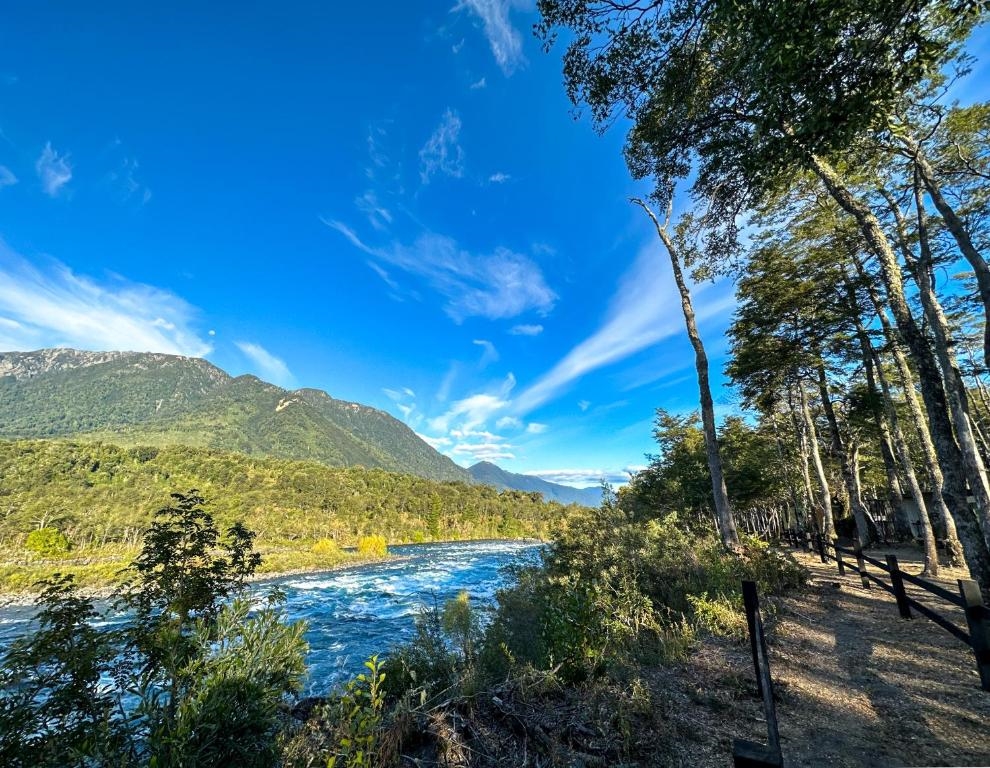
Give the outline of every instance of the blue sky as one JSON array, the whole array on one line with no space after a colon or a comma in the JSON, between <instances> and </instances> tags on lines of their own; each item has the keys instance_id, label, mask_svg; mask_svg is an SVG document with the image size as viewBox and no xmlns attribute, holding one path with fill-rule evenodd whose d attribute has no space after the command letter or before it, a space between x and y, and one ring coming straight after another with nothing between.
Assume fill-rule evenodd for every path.
<instances>
[{"instance_id":1,"label":"blue sky","mask_svg":"<svg viewBox=\"0 0 990 768\"><path fill-rule=\"evenodd\" d=\"M507 469L578 485L620 480L653 449L651 426L655 407L688 411L698 399L692 360L669 267L650 223L627 199L646 190L630 180L621 156L622 131L596 136L585 119L575 119L561 84L559 49L545 55L530 30L537 17L531 1L469 0L369 5L285 2L133 4L25 3L6 8L0 32L0 350L63 346L149 350L203 356L235 374L250 372L286 387L308 386L387 410L464 466L486 458ZM695 301L720 388L725 329L733 308L730 285L698 285ZM720 389L715 398L723 412L732 409L732 394Z\"/></svg>"}]
</instances>

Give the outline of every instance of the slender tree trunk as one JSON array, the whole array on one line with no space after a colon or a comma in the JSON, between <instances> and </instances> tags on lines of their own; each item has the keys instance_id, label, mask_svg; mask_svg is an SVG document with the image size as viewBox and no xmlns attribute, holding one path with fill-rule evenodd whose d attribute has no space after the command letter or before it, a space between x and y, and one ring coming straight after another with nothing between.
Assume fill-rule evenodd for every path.
<instances>
[{"instance_id":1,"label":"slender tree trunk","mask_svg":"<svg viewBox=\"0 0 990 768\"><path fill-rule=\"evenodd\" d=\"M911 136L898 136L910 154L918 174L935 207L958 246L960 251L973 269L977 284L979 294L984 310L984 338L983 343L985 365L990 366L990 267L974 244L964 223L943 194L935 172L918 143Z\"/></svg>"},{"instance_id":2,"label":"slender tree trunk","mask_svg":"<svg viewBox=\"0 0 990 768\"><path fill-rule=\"evenodd\" d=\"M909 269L913 274L919 289L919 296L936 343L935 348L941 366L956 436L963 458L985 542L990 548L990 485L969 416L968 398L952 345L947 319L935 293L931 273L933 261L929 245L927 220L920 188L916 177L914 190L918 227L920 258L915 262L909 250L905 255Z\"/></svg>"},{"instance_id":3,"label":"slender tree trunk","mask_svg":"<svg viewBox=\"0 0 990 768\"><path fill-rule=\"evenodd\" d=\"M710 471L715 510L722 542L728 548L738 547L739 541L728 497L717 437L713 402L709 379L709 363L698 329L689 290L684 279L677 250L667 231L671 210L668 206L666 222L662 226L653 212L642 200L636 199L632 201L643 208L653 223L668 253L674 277L679 293L687 332L694 351L700 398L700 405L708 465Z\"/></svg>"},{"instance_id":4,"label":"slender tree trunk","mask_svg":"<svg viewBox=\"0 0 990 768\"><path fill-rule=\"evenodd\" d=\"M854 462L854 457L858 452L858 447L852 438L848 443L844 440L830 397L824 364L818 363L818 383L823 409L831 433L833 453L839 461L844 484L848 495L850 509L856 522L857 536L860 546L865 547L871 543L872 538L868 520L869 514L862 499L860 482L858 476L858 459Z\"/></svg>"},{"instance_id":5,"label":"slender tree trunk","mask_svg":"<svg viewBox=\"0 0 990 768\"><path fill-rule=\"evenodd\" d=\"M769 415L770 424L774 435L776 448L781 467L788 485L789 490L794 509L795 524L800 526L803 516L798 495L791 470L790 463L787 459L777 423L777 413L772 411ZM789 516L785 505L783 526L789 522Z\"/></svg>"},{"instance_id":6,"label":"slender tree trunk","mask_svg":"<svg viewBox=\"0 0 990 768\"><path fill-rule=\"evenodd\" d=\"M832 541L835 537L835 530L831 498L831 491L820 452L816 430L802 381L799 378L797 383L800 400L802 418L809 445L812 462L818 481L821 493L820 498L820 506L822 513L822 534L827 539Z\"/></svg>"},{"instance_id":7,"label":"slender tree trunk","mask_svg":"<svg viewBox=\"0 0 990 768\"><path fill-rule=\"evenodd\" d=\"M932 431L923 414L914 388L914 378L903 352L899 335L891 326L884 307L866 273L862 263L857 260L855 265L868 290L896 365L902 389L923 450L926 468L933 491L932 511L945 527L950 565L957 566L964 564L965 558L954 520L961 512L950 513L946 498L965 498L966 488L954 491L946 490L940 462L932 437ZM884 190L880 190L887 201L895 220L898 237L898 244L902 253L911 258L906 239L906 226L897 204ZM962 509L969 511L968 501Z\"/></svg>"},{"instance_id":8,"label":"slender tree trunk","mask_svg":"<svg viewBox=\"0 0 990 768\"><path fill-rule=\"evenodd\" d=\"M803 483L806 504L803 508L810 512L816 506L814 494L810 476L808 441L803 419L799 422L793 402L793 391L789 386L788 391L788 408L792 424L797 440L800 458L800 463L799 467ZM808 514L801 522L805 530L810 530Z\"/></svg>"},{"instance_id":9,"label":"slender tree trunk","mask_svg":"<svg viewBox=\"0 0 990 768\"><path fill-rule=\"evenodd\" d=\"M854 217L869 249L878 258L889 303L899 330L914 357L944 480L943 492L952 495L945 500L955 519L957 530L971 574L977 580L985 594L990 594L990 554L977 521L968 508L965 492L966 482L961 470L962 462L959 447L953 439L940 375L927 342L914 320L905 297L901 272L894 253L879 221L867 204L853 194L844 184L833 168L818 156L809 156L810 166L840 207Z\"/></svg>"},{"instance_id":10,"label":"slender tree trunk","mask_svg":"<svg viewBox=\"0 0 990 768\"><path fill-rule=\"evenodd\" d=\"M869 355L881 389L883 400L891 428L893 440L909 489L918 509L923 538L924 554L924 564L923 575L937 576L939 572L939 563L933 526L927 505L916 474L909 447L899 423L899 418L885 373L874 349L870 344ZM936 488L936 499L941 500L940 488ZM944 519L951 521L946 510ZM941 484L941 475L937 479Z\"/></svg>"}]
</instances>

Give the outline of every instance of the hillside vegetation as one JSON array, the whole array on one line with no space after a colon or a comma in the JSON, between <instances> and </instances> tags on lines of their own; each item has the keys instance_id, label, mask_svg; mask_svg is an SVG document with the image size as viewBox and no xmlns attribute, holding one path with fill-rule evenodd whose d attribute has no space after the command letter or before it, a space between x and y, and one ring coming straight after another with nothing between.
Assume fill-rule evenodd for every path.
<instances>
[{"instance_id":1,"label":"hillside vegetation","mask_svg":"<svg viewBox=\"0 0 990 768\"><path fill-rule=\"evenodd\" d=\"M4 438L73 437L125 445L185 445L288 459L310 459L332 466L361 466L415 474L432 479L471 481L468 472L424 442L406 425L382 411L359 404L334 399L319 389L288 391L249 375L233 377L205 360L172 355L128 352L86 352L67 349L49 349L32 352L7 352L0 355L0 436Z\"/></svg>"},{"instance_id":2,"label":"hillside vegetation","mask_svg":"<svg viewBox=\"0 0 990 768\"><path fill-rule=\"evenodd\" d=\"M365 536L384 536L388 543L499 537L543 537L569 510L558 503L544 503L539 494L514 491L499 492L490 487L456 482L438 482L376 469L328 467L318 462L259 458L193 447L127 448L101 443L35 441L0 441L0 563L0 590L27 589L35 580L54 571L79 569L82 584L105 584L135 550L154 510L164 504L175 489L198 488L221 527L241 520L254 531L268 571L327 566L343 560L340 547L357 546ZM58 531L72 548L62 553L56 545L37 555L27 548L29 536L40 529Z\"/></svg>"}]
</instances>

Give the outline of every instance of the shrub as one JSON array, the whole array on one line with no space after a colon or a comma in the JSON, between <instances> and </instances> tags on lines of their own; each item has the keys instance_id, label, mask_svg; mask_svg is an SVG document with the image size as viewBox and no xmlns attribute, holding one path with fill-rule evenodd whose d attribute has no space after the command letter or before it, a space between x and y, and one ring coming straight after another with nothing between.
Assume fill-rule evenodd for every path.
<instances>
[{"instance_id":1,"label":"shrub","mask_svg":"<svg viewBox=\"0 0 990 768\"><path fill-rule=\"evenodd\" d=\"M357 547L359 555L363 557L380 559L388 556L387 542L384 536L380 535L369 535L360 538Z\"/></svg>"},{"instance_id":2,"label":"shrub","mask_svg":"<svg viewBox=\"0 0 990 768\"><path fill-rule=\"evenodd\" d=\"M299 692L304 673L305 623L286 624L280 606L283 596L274 591L262 607L241 596L242 587L261 560L252 549L253 533L237 523L222 536L194 490L188 494L173 494L173 504L157 512L139 555L128 569L129 579L118 605L128 610L123 628L96 627L97 614L91 601L78 595L70 578L57 576L44 584L37 632L13 643L0 660L0 764L14 768L77 765L152 765L162 768L217 765L268 766L278 765L285 697Z\"/></svg>"},{"instance_id":3,"label":"shrub","mask_svg":"<svg viewBox=\"0 0 990 768\"><path fill-rule=\"evenodd\" d=\"M600 510L571 518L548 552L543 568L522 573L515 586L500 593L495 618L485 635L480 655L483 672L495 679L527 666L545 669L558 668L563 680L576 681L599 673L611 665L650 658L671 659L683 657L695 641L695 629L722 635L740 635L745 628L741 596L741 580L755 580L762 595L803 584L804 572L794 559L754 538L744 538L738 553L725 550L715 533L683 524L674 512L650 521L635 520L608 500Z\"/></svg>"},{"instance_id":4,"label":"shrub","mask_svg":"<svg viewBox=\"0 0 990 768\"><path fill-rule=\"evenodd\" d=\"M71 546L67 537L55 528L46 527L30 531L25 542L25 547L43 557L54 557L63 554L69 550Z\"/></svg>"},{"instance_id":5,"label":"shrub","mask_svg":"<svg viewBox=\"0 0 990 768\"><path fill-rule=\"evenodd\" d=\"M310 550L315 554L323 557L334 558L339 558L340 554L340 549L336 542L328 538L323 538L314 543Z\"/></svg>"}]
</instances>

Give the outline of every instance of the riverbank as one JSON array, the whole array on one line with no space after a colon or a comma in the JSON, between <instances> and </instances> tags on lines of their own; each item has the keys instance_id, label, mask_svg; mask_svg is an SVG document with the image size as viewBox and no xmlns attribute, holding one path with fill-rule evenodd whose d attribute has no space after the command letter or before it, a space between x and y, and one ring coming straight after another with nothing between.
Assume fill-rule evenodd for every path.
<instances>
[{"instance_id":1,"label":"riverbank","mask_svg":"<svg viewBox=\"0 0 990 768\"><path fill-rule=\"evenodd\" d=\"M121 552L112 557L96 555L22 563L6 561L0 551L0 608L34 605L39 592L34 585L57 572L75 576L81 595L97 600L105 600L115 596L120 585L120 574L139 552L135 549L127 554ZM395 549L472 543L481 545L504 542L527 544L547 543L545 539L523 537L519 538L501 538L460 539L438 542L402 542L389 544L390 552L385 558L362 556L355 547L343 547L330 555L315 553L312 548L275 547L261 550L262 563L257 573L248 579L250 583L255 583L297 576L327 574L384 561L392 562L404 560L407 555L397 555L390 551Z\"/></svg>"}]
</instances>

